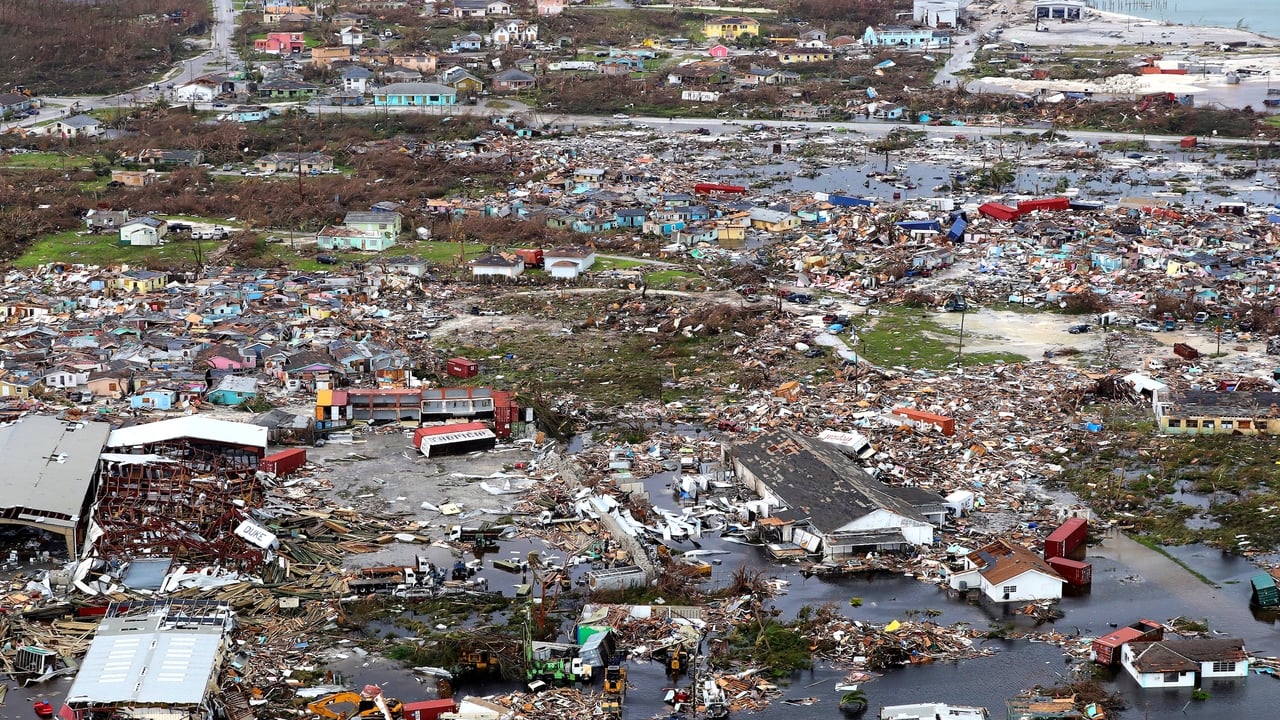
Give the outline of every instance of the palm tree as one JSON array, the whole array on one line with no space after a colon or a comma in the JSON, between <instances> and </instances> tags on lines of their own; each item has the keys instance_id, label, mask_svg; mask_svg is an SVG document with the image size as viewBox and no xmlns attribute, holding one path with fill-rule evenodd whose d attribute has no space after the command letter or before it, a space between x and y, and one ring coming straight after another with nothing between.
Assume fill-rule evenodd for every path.
<instances>
[{"instance_id":1,"label":"palm tree","mask_svg":"<svg viewBox=\"0 0 1280 720\"><path fill-rule=\"evenodd\" d=\"M855 715L860 715L866 711L868 703L865 691L859 689L847 692L842 695L839 704L839 709L843 712Z\"/></svg>"}]
</instances>

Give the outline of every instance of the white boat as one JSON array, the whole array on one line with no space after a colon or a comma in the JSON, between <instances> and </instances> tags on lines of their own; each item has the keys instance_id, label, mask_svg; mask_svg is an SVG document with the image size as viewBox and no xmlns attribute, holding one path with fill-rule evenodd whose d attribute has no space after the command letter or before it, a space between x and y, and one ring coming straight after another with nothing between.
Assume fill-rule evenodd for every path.
<instances>
[{"instance_id":1,"label":"white boat","mask_svg":"<svg viewBox=\"0 0 1280 720\"><path fill-rule=\"evenodd\" d=\"M950 720L988 720L989 716L986 707L949 705L944 703L921 703L915 704L882 707L880 716L881 720L934 720L940 717Z\"/></svg>"}]
</instances>

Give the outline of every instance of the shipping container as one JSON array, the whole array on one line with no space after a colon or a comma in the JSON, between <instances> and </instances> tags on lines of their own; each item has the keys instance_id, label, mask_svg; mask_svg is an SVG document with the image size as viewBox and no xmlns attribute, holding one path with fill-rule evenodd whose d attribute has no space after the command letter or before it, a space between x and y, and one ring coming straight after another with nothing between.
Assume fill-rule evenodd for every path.
<instances>
[{"instance_id":1,"label":"shipping container","mask_svg":"<svg viewBox=\"0 0 1280 720\"><path fill-rule=\"evenodd\" d=\"M952 418L910 408L894 408L893 413L904 417L917 423L931 424L941 429L942 433L947 436L951 436L955 434L955 420Z\"/></svg>"},{"instance_id":2,"label":"shipping container","mask_svg":"<svg viewBox=\"0 0 1280 720\"><path fill-rule=\"evenodd\" d=\"M870 200L842 195L832 194L826 197L826 201L835 206L852 207L870 207L874 206L874 202Z\"/></svg>"},{"instance_id":3,"label":"shipping container","mask_svg":"<svg viewBox=\"0 0 1280 720\"><path fill-rule=\"evenodd\" d=\"M447 375L462 378L470 378L475 376L479 373L478 364L474 361L460 357L447 359L445 371Z\"/></svg>"},{"instance_id":4,"label":"shipping container","mask_svg":"<svg viewBox=\"0 0 1280 720\"><path fill-rule=\"evenodd\" d=\"M403 704L403 720L437 720L443 713L458 713L458 705L453 699L434 699L430 700L408 703Z\"/></svg>"},{"instance_id":5,"label":"shipping container","mask_svg":"<svg viewBox=\"0 0 1280 720\"><path fill-rule=\"evenodd\" d=\"M981 215L999 220L1008 221L1017 219L1022 215L1017 208L998 203L985 203L978 208Z\"/></svg>"},{"instance_id":6,"label":"shipping container","mask_svg":"<svg viewBox=\"0 0 1280 720\"><path fill-rule=\"evenodd\" d=\"M1049 535L1045 542L1044 549L1044 559L1050 560L1054 558L1066 558L1078 560L1083 560L1085 556L1085 542L1088 530L1087 521L1081 518L1071 518L1064 523Z\"/></svg>"},{"instance_id":7,"label":"shipping container","mask_svg":"<svg viewBox=\"0 0 1280 720\"><path fill-rule=\"evenodd\" d=\"M747 189L745 186L711 183L699 183L694 185L694 192L698 194L724 193L729 194L741 194L746 193Z\"/></svg>"},{"instance_id":8,"label":"shipping container","mask_svg":"<svg viewBox=\"0 0 1280 720\"><path fill-rule=\"evenodd\" d=\"M1069 199L1065 197L1036 199L1027 201L1022 201L1017 204L1017 209L1020 214L1024 214L1037 211L1057 211L1069 209L1070 203Z\"/></svg>"},{"instance_id":9,"label":"shipping container","mask_svg":"<svg viewBox=\"0 0 1280 720\"><path fill-rule=\"evenodd\" d=\"M593 592L600 591L623 590L632 587L642 586L646 584L646 579L644 571L635 565L626 567L586 572L587 583L589 590Z\"/></svg>"},{"instance_id":10,"label":"shipping container","mask_svg":"<svg viewBox=\"0 0 1280 720\"><path fill-rule=\"evenodd\" d=\"M1173 347L1173 352L1180 357L1187 360L1194 360L1198 358L1200 354L1198 350L1188 344L1182 343L1175 343Z\"/></svg>"},{"instance_id":11,"label":"shipping container","mask_svg":"<svg viewBox=\"0 0 1280 720\"><path fill-rule=\"evenodd\" d=\"M301 448L292 448L263 457L259 464L259 469L265 472L271 473L279 477L286 477L302 467L306 462L306 450Z\"/></svg>"},{"instance_id":12,"label":"shipping container","mask_svg":"<svg viewBox=\"0 0 1280 720\"><path fill-rule=\"evenodd\" d=\"M523 260L526 267L535 268L539 268L543 267L544 261L544 251L541 249L517 249L513 252Z\"/></svg>"},{"instance_id":13,"label":"shipping container","mask_svg":"<svg viewBox=\"0 0 1280 720\"><path fill-rule=\"evenodd\" d=\"M1268 572L1260 572L1251 577L1252 592L1251 597L1251 605L1262 608L1268 608L1280 606L1280 592L1274 579Z\"/></svg>"},{"instance_id":14,"label":"shipping container","mask_svg":"<svg viewBox=\"0 0 1280 720\"><path fill-rule=\"evenodd\" d=\"M1082 562L1060 557L1049 559L1047 563L1073 587L1083 587L1091 584L1092 578L1092 567L1090 563Z\"/></svg>"}]
</instances>

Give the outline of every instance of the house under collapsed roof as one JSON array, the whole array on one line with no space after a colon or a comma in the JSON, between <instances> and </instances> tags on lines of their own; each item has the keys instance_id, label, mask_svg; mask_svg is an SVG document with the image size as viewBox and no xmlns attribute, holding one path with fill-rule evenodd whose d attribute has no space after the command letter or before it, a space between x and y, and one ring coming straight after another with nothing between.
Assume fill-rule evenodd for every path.
<instances>
[{"instance_id":1,"label":"house under collapsed roof","mask_svg":"<svg viewBox=\"0 0 1280 720\"><path fill-rule=\"evenodd\" d=\"M110 432L110 424L94 422L66 422L49 416L29 416L0 427L0 457L4 457L5 471L0 479L0 523L33 527L64 535L69 558L77 556L77 545L84 539L95 482L98 456Z\"/></svg>"},{"instance_id":2,"label":"house under collapsed roof","mask_svg":"<svg viewBox=\"0 0 1280 720\"><path fill-rule=\"evenodd\" d=\"M828 558L843 557L875 550L888 550L933 543L933 517L938 523L945 514L942 498L918 489L895 488L875 479L834 446L784 429L760 435L757 439L732 447L731 455L737 477L765 500L772 498L787 509L768 512L786 521L779 540L800 546L810 553L821 553Z\"/></svg>"}]
</instances>

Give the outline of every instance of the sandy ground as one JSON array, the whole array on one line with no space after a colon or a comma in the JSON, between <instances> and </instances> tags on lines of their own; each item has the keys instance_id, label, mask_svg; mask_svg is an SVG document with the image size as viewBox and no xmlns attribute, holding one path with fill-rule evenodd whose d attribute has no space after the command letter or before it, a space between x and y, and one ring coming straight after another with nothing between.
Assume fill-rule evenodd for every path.
<instances>
[{"instance_id":1,"label":"sandy ground","mask_svg":"<svg viewBox=\"0 0 1280 720\"><path fill-rule=\"evenodd\" d=\"M1242 41L1272 46L1277 44L1275 40L1252 32L1237 29L1166 24L1148 19L1098 11L1089 11L1086 20L1079 22L1054 22L1042 24L1048 30L1037 32L1028 11L1018 16L1010 15L1009 25L1004 31L1002 39L1007 42L1021 42L1034 46L1079 46L1155 44L1159 46L1170 44L1204 47L1205 43L1219 44Z\"/></svg>"}]
</instances>

